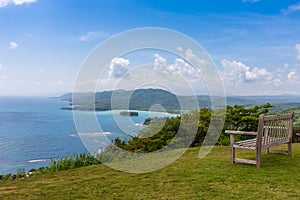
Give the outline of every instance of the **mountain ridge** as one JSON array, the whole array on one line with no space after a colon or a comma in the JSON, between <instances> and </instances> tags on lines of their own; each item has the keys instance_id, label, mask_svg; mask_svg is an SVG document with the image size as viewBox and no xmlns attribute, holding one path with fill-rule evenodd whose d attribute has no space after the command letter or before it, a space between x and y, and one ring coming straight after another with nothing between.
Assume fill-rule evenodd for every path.
<instances>
[{"instance_id":1,"label":"mountain ridge","mask_svg":"<svg viewBox=\"0 0 300 200\"><path fill-rule=\"evenodd\" d=\"M190 105L185 105L185 109L193 107L192 102L192 96L188 96L176 95L168 91L160 89L148 88L149 89L126 90L112 90L93 93L67 93L58 97L60 100L68 100L73 106L63 109L88 110L94 110L98 111L115 109L144 110L148 110L155 104L161 105L166 111L171 112L181 110L180 105L180 101L184 100L184 102L191 102ZM274 110L291 108L294 107L300 107L300 96L296 95L289 95L286 94L282 95L258 95L242 96L234 95L226 97L227 105L231 106L238 105L242 105L248 107L267 103L271 103L274 107ZM211 107L211 97L207 95L196 95L199 107ZM72 95L76 95L77 103L72 100ZM86 104L86 102L92 102L93 97L95 101L95 104Z\"/></svg>"}]
</instances>

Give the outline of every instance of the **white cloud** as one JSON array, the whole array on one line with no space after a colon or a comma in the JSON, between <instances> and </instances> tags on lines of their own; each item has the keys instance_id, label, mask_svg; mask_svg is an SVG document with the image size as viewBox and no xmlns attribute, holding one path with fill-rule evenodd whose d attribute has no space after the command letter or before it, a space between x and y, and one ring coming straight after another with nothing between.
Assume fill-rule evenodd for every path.
<instances>
[{"instance_id":1,"label":"white cloud","mask_svg":"<svg viewBox=\"0 0 300 200\"><path fill-rule=\"evenodd\" d=\"M200 76L197 76L197 71L191 66L182 59L180 58L176 58L173 64L168 67L176 71L176 73L178 73L184 77L185 77L191 80L192 79L198 78Z\"/></svg>"},{"instance_id":2,"label":"white cloud","mask_svg":"<svg viewBox=\"0 0 300 200\"><path fill-rule=\"evenodd\" d=\"M9 0L0 0L0 7L5 7L12 1Z\"/></svg>"},{"instance_id":3,"label":"white cloud","mask_svg":"<svg viewBox=\"0 0 300 200\"><path fill-rule=\"evenodd\" d=\"M282 80L280 79L274 79L273 82L275 86L278 86L282 84Z\"/></svg>"},{"instance_id":4,"label":"white cloud","mask_svg":"<svg viewBox=\"0 0 300 200\"><path fill-rule=\"evenodd\" d=\"M93 31L89 32L81 36L80 37L80 41L85 42L86 42L99 39L104 38L108 36L108 34L102 31Z\"/></svg>"},{"instance_id":5,"label":"white cloud","mask_svg":"<svg viewBox=\"0 0 300 200\"><path fill-rule=\"evenodd\" d=\"M288 82L292 84L299 84L300 82L300 78L297 73L296 70L297 69L293 69L288 73L287 78Z\"/></svg>"},{"instance_id":6,"label":"white cloud","mask_svg":"<svg viewBox=\"0 0 300 200\"><path fill-rule=\"evenodd\" d=\"M160 71L164 69L165 68L167 64L167 60L163 57L158 54L154 54L154 59L155 57L154 62L154 70Z\"/></svg>"},{"instance_id":7,"label":"white cloud","mask_svg":"<svg viewBox=\"0 0 300 200\"><path fill-rule=\"evenodd\" d=\"M297 59L299 59L300 61L300 44L296 44L295 48L297 52Z\"/></svg>"},{"instance_id":8,"label":"white cloud","mask_svg":"<svg viewBox=\"0 0 300 200\"><path fill-rule=\"evenodd\" d=\"M273 80L273 75L268 71L264 68L258 68L256 67L252 69L248 66L240 62L235 61L231 61L224 59L221 63L223 67L223 77L225 81L231 83L229 84L234 84L240 82L259 82L257 81L269 82Z\"/></svg>"},{"instance_id":9,"label":"white cloud","mask_svg":"<svg viewBox=\"0 0 300 200\"><path fill-rule=\"evenodd\" d=\"M3 70L3 67L1 63L0 66L0 71Z\"/></svg>"},{"instance_id":10,"label":"white cloud","mask_svg":"<svg viewBox=\"0 0 300 200\"><path fill-rule=\"evenodd\" d=\"M289 73L287 77L289 81L293 81L291 80L295 79L296 73L297 72L293 71Z\"/></svg>"},{"instance_id":11,"label":"white cloud","mask_svg":"<svg viewBox=\"0 0 300 200\"><path fill-rule=\"evenodd\" d=\"M109 67L109 73L108 71L109 77L119 78L126 74L128 70L128 66L130 65L130 61L127 59L117 57L113 59L112 60Z\"/></svg>"},{"instance_id":12,"label":"white cloud","mask_svg":"<svg viewBox=\"0 0 300 200\"><path fill-rule=\"evenodd\" d=\"M187 49L184 53L183 51L183 57L185 58L192 63L195 63L198 69L200 68L203 69L209 66L209 61L205 60L207 59L203 59L199 58L196 54L195 55L191 49ZM178 50L181 48L177 48Z\"/></svg>"},{"instance_id":13,"label":"white cloud","mask_svg":"<svg viewBox=\"0 0 300 200\"><path fill-rule=\"evenodd\" d=\"M5 7L9 5L9 4L20 5L31 3L33 3L37 1L35 0L0 0L0 7Z\"/></svg>"},{"instance_id":14,"label":"white cloud","mask_svg":"<svg viewBox=\"0 0 300 200\"><path fill-rule=\"evenodd\" d=\"M284 63L284 68L288 68L289 66L289 64L288 63Z\"/></svg>"},{"instance_id":15,"label":"white cloud","mask_svg":"<svg viewBox=\"0 0 300 200\"><path fill-rule=\"evenodd\" d=\"M9 48L12 49L16 49L18 46L19 45L15 42L10 42L9 44Z\"/></svg>"},{"instance_id":16,"label":"white cloud","mask_svg":"<svg viewBox=\"0 0 300 200\"><path fill-rule=\"evenodd\" d=\"M289 14L293 12L300 11L300 2L296 3L298 4L294 4L287 7L289 8L285 9L282 9L282 12L285 14Z\"/></svg>"},{"instance_id":17,"label":"white cloud","mask_svg":"<svg viewBox=\"0 0 300 200\"><path fill-rule=\"evenodd\" d=\"M154 62L154 71L155 71L166 74L167 75L179 75L184 77L190 80L197 78L199 78L197 71L190 65L182 59L181 58L177 58L175 59L173 64L168 65L166 59L158 54L154 54L155 59Z\"/></svg>"}]
</instances>

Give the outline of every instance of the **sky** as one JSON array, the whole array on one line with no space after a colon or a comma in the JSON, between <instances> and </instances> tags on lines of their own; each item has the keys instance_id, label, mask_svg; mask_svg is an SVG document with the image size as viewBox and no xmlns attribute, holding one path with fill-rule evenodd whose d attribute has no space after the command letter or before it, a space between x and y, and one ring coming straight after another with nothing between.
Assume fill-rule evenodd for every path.
<instances>
[{"instance_id":1,"label":"sky","mask_svg":"<svg viewBox=\"0 0 300 200\"><path fill-rule=\"evenodd\" d=\"M300 94L300 0L214 0L208 1L200 0L174 1L160 0L145 1L140 0L13 0L0 0L0 95L53 96L73 91L76 78L84 61L97 45L116 34L136 28L151 27L159 27L174 30L184 34L191 38L201 45L209 55L219 71L227 95L259 95ZM153 52L148 53L155 68L158 63L164 63L166 70L180 72L184 71L187 78L196 72L192 70L185 70L187 63L182 59ZM128 71L129 65L135 63L133 57L122 58L117 55L106 67L110 76L116 78ZM198 94L206 93L199 86ZM185 54L190 49L185 49Z\"/></svg>"}]
</instances>

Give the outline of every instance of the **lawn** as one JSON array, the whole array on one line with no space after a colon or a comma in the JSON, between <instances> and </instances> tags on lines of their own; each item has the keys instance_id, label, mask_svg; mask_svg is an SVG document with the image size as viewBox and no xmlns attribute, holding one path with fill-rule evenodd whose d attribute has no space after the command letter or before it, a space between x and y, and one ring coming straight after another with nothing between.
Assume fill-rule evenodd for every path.
<instances>
[{"instance_id":1,"label":"lawn","mask_svg":"<svg viewBox=\"0 0 300 200\"><path fill-rule=\"evenodd\" d=\"M4 182L0 183L0 199L112 199L234 199L300 199L300 144L293 144L293 157L291 158L283 154L272 153L268 154L263 153L262 158L262 167L259 169L252 165L240 164L231 165L229 157L229 147L224 147L216 146L208 156L202 159L198 159L199 148L194 148L190 149L179 159L167 167L160 170L149 173L139 174L131 174L117 171L109 168L103 165L98 165L69 170L41 176ZM254 151L245 151L237 149L237 157L241 156L250 158L254 156Z\"/></svg>"}]
</instances>

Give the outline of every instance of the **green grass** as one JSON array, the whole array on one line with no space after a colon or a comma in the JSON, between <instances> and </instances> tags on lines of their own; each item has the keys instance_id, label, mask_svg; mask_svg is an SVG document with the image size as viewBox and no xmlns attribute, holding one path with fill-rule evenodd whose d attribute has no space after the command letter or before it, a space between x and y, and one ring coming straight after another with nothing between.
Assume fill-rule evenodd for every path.
<instances>
[{"instance_id":1,"label":"green grass","mask_svg":"<svg viewBox=\"0 0 300 200\"><path fill-rule=\"evenodd\" d=\"M190 149L179 159L166 168L149 173L139 174L131 174L117 171L109 168L103 165L96 165L28 178L2 182L0 185L0 199L112 199L230 199L234 198L239 199L299 199L300 191L300 144L293 144L293 157L289 159L288 155L271 153L262 155L262 167L259 169L252 165L240 164L231 165L229 158L229 147L215 147L211 153L203 159L198 159L199 148L194 148ZM237 150L237 157L250 158L254 158L254 151L249 151Z\"/></svg>"}]
</instances>

